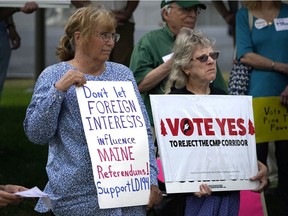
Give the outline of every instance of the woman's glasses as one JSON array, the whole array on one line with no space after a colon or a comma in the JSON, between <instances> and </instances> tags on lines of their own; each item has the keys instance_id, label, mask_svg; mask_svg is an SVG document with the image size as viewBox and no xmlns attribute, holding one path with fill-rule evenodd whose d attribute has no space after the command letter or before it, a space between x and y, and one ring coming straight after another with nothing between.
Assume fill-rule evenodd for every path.
<instances>
[{"instance_id":1,"label":"woman's glasses","mask_svg":"<svg viewBox=\"0 0 288 216\"><path fill-rule=\"evenodd\" d=\"M219 52L210 52L209 55L205 54L202 55L193 59L190 60L194 60L196 59L200 61L202 63L208 62L207 61L209 57L209 56L214 60L218 59L219 55Z\"/></svg>"},{"instance_id":2,"label":"woman's glasses","mask_svg":"<svg viewBox=\"0 0 288 216\"><path fill-rule=\"evenodd\" d=\"M113 41L115 42L119 41L120 37L120 35L116 33L110 33L104 32L106 33L100 33L96 34L97 36L102 38L103 41L107 42L112 38Z\"/></svg>"}]
</instances>

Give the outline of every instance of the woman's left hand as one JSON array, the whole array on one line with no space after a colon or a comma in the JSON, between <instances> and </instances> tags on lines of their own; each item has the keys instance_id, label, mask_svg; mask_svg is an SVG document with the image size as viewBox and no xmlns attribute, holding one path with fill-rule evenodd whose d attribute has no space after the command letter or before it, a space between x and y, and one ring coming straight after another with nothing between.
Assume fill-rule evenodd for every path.
<instances>
[{"instance_id":1,"label":"woman's left hand","mask_svg":"<svg viewBox=\"0 0 288 216\"><path fill-rule=\"evenodd\" d=\"M263 191L264 191L268 184L268 170L267 168L262 162L258 161L258 168L259 170L257 174L251 178L249 179L253 181L259 180L260 184L257 189L252 190L252 191L260 193Z\"/></svg>"},{"instance_id":2,"label":"woman's left hand","mask_svg":"<svg viewBox=\"0 0 288 216\"><path fill-rule=\"evenodd\" d=\"M147 209L149 209L153 207L153 205L158 204L161 202L162 198L162 194L161 190L155 185L152 185L150 189L150 194L149 201L147 207Z\"/></svg>"}]
</instances>

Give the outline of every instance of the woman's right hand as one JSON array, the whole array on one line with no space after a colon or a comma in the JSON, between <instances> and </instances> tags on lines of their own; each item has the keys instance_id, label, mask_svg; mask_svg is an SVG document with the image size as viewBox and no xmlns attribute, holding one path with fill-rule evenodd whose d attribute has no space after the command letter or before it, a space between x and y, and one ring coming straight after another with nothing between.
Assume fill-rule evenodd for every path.
<instances>
[{"instance_id":1,"label":"woman's right hand","mask_svg":"<svg viewBox=\"0 0 288 216\"><path fill-rule=\"evenodd\" d=\"M205 197L210 196L212 193L212 191L210 187L206 184L201 184L199 188L200 188L200 192L195 192L194 195L198 197L199 197L199 198L204 196Z\"/></svg>"},{"instance_id":2,"label":"woman's right hand","mask_svg":"<svg viewBox=\"0 0 288 216\"><path fill-rule=\"evenodd\" d=\"M282 93L281 92L280 98L281 104L286 107L288 107L288 84Z\"/></svg>"},{"instance_id":3,"label":"woman's right hand","mask_svg":"<svg viewBox=\"0 0 288 216\"><path fill-rule=\"evenodd\" d=\"M86 82L87 81L84 75L84 73L78 71L70 70L66 72L62 78L55 83L55 88L59 90L60 91L64 92L68 90L72 85L77 85L75 86L79 87L83 86Z\"/></svg>"}]
</instances>

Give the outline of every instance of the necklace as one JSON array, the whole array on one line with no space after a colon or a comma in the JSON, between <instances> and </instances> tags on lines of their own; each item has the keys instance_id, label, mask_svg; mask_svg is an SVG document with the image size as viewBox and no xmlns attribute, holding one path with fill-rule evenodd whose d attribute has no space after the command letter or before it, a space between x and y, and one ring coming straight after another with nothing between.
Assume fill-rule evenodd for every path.
<instances>
[{"instance_id":1,"label":"necklace","mask_svg":"<svg viewBox=\"0 0 288 216\"><path fill-rule=\"evenodd\" d=\"M274 23L274 19L278 17L279 12L279 8L275 7L276 8L271 8L269 11L263 12L263 17L267 22L268 25L272 25Z\"/></svg>"},{"instance_id":2,"label":"necklace","mask_svg":"<svg viewBox=\"0 0 288 216\"><path fill-rule=\"evenodd\" d=\"M263 7L257 10L253 11L253 16L254 14L257 18L261 18L264 19L266 22L268 26L273 25L274 21L274 19L278 17L279 12L280 8L274 4L270 5L272 4L267 5L266 2L262 2L263 5L264 3Z\"/></svg>"}]
</instances>

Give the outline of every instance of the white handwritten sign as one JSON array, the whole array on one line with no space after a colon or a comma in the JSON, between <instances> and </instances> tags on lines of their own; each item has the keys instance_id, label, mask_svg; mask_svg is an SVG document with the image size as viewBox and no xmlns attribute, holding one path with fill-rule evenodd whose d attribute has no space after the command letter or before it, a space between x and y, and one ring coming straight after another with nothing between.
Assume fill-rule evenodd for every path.
<instances>
[{"instance_id":1,"label":"white handwritten sign","mask_svg":"<svg viewBox=\"0 0 288 216\"><path fill-rule=\"evenodd\" d=\"M215 191L237 190L248 189L254 189L258 186L259 182L253 182L248 179L257 173L257 160L255 142L255 137L252 102L252 97L248 96L225 96L207 95L203 96L199 95L151 95L151 102L156 133L164 175L167 193L190 192L199 191L199 184L206 183Z\"/></svg>"},{"instance_id":2,"label":"white handwritten sign","mask_svg":"<svg viewBox=\"0 0 288 216\"><path fill-rule=\"evenodd\" d=\"M76 91L85 133L93 168L94 179L97 190L100 208L109 208L142 205L147 205L150 192L148 137L145 122L140 107L131 82L88 81L85 86L77 88Z\"/></svg>"}]
</instances>

